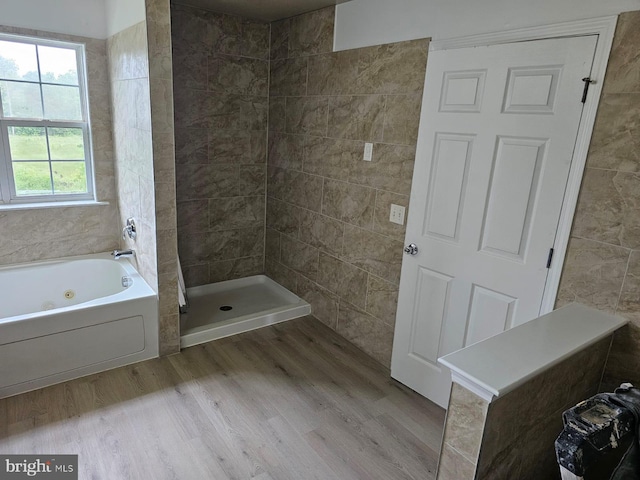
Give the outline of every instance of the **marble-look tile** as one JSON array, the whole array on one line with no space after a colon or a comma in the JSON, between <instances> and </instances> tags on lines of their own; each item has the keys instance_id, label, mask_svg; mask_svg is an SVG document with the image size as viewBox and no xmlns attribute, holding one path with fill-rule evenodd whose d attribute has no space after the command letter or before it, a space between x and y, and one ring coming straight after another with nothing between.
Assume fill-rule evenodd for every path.
<instances>
[{"instance_id":1,"label":"marble-look tile","mask_svg":"<svg viewBox=\"0 0 640 480\"><path fill-rule=\"evenodd\" d=\"M333 39L335 8L333 5L319 10L297 16L290 19L289 45L289 56L294 57L327 53L333 51Z\"/></svg>"},{"instance_id":2,"label":"marble-look tile","mask_svg":"<svg viewBox=\"0 0 640 480\"><path fill-rule=\"evenodd\" d=\"M208 251L209 236L209 232L200 232L196 233L186 232L178 232L178 249L180 256L181 264L186 266L202 264L207 264L211 259L211 252Z\"/></svg>"},{"instance_id":3,"label":"marble-look tile","mask_svg":"<svg viewBox=\"0 0 640 480\"><path fill-rule=\"evenodd\" d=\"M170 315L160 316L159 342L159 356L165 356L174 354L180 352L180 318L178 313Z\"/></svg>"},{"instance_id":4,"label":"marble-look tile","mask_svg":"<svg viewBox=\"0 0 640 480\"><path fill-rule=\"evenodd\" d=\"M288 97L286 101L286 132L294 134L307 134L319 136L326 136L328 125L328 98L320 96L312 96L310 97Z\"/></svg>"},{"instance_id":5,"label":"marble-look tile","mask_svg":"<svg viewBox=\"0 0 640 480\"><path fill-rule=\"evenodd\" d=\"M348 50L329 54L317 55L309 57L308 82L308 95L344 95L360 93L357 83L358 77L358 68L359 50Z\"/></svg>"},{"instance_id":6,"label":"marble-look tile","mask_svg":"<svg viewBox=\"0 0 640 480\"><path fill-rule=\"evenodd\" d=\"M204 164L208 163L208 146L207 129L176 128L175 133L175 154L176 164Z\"/></svg>"},{"instance_id":7,"label":"marble-look tile","mask_svg":"<svg viewBox=\"0 0 640 480\"><path fill-rule=\"evenodd\" d=\"M474 464L470 462L458 452L448 445L444 444L442 448L440 459L438 467L438 471L436 480L474 480L476 469Z\"/></svg>"},{"instance_id":8,"label":"marble-look tile","mask_svg":"<svg viewBox=\"0 0 640 480\"><path fill-rule=\"evenodd\" d=\"M583 178L578 205L576 210L572 235L598 241L629 248L640 248L640 175L631 173L610 171L587 168Z\"/></svg>"},{"instance_id":9,"label":"marble-look tile","mask_svg":"<svg viewBox=\"0 0 640 480\"><path fill-rule=\"evenodd\" d=\"M607 94L602 96L599 104L597 117L591 141L587 163L588 167L607 169L629 172L640 172L640 93L626 93L622 94Z\"/></svg>"},{"instance_id":10,"label":"marble-look tile","mask_svg":"<svg viewBox=\"0 0 640 480\"><path fill-rule=\"evenodd\" d=\"M286 126L286 103L287 97L270 97L269 102L269 126L268 124L269 131L278 132L285 132Z\"/></svg>"},{"instance_id":11,"label":"marble-look tile","mask_svg":"<svg viewBox=\"0 0 640 480\"><path fill-rule=\"evenodd\" d=\"M364 271L350 264L344 262L330 255L320 252L317 283L336 294L341 298L358 307L364 310L367 296L367 279L369 275Z\"/></svg>"},{"instance_id":12,"label":"marble-look tile","mask_svg":"<svg viewBox=\"0 0 640 480\"><path fill-rule=\"evenodd\" d=\"M206 12L209 28L211 32L212 42L212 51L214 52L232 55L240 55L241 49L241 40L242 30L240 17L229 15L221 14L214 12Z\"/></svg>"},{"instance_id":13,"label":"marble-look tile","mask_svg":"<svg viewBox=\"0 0 640 480\"><path fill-rule=\"evenodd\" d=\"M421 107L422 101L422 92L409 95L387 95L386 98L384 116L384 134L383 141L387 143L411 145L415 145L417 141Z\"/></svg>"},{"instance_id":14,"label":"marble-look tile","mask_svg":"<svg viewBox=\"0 0 640 480\"><path fill-rule=\"evenodd\" d=\"M208 162L214 164L244 164L253 163L250 161L251 155L251 132L240 130L228 130L212 129L208 135Z\"/></svg>"},{"instance_id":15,"label":"marble-look tile","mask_svg":"<svg viewBox=\"0 0 640 480\"><path fill-rule=\"evenodd\" d=\"M454 383L452 389L444 435L444 443L453 448L472 463L476 463L479 455L489 403L466 389Z\"/></svg>"},{"instance_id":16,"label":"marble-look tile","mask_svg":"<svg viewBox=\"0 0 640 480\"><path fill-rule=\"evenodd\" d=\"M563 424L561 412L556 412L556 414L541 419L540 423L526 434L520 443L520 453L518 457L520 461L520 465L514 465L514 473L521 473L517 478L529 479L548 478L557 478L558 472L558 467L557 460L553 446L554 442L559 434L563 429ZM565 406L568 408L576 404ZM510 475L509 479L514 477Z\"/></svg>"},{"instance_id":17,"label":"marble-look tile","mask_svg":"<svg viewBox=\"0 0 640 480\"><path fill-rule=\"evenodd\" d=\"M371 142L382 141L385 110L385 97L381 95L361 95L357 96L330 96L329 104L328 137L341 138Z\"/></svg>"},{"instance_id":18,"label":"marble-look tile","mask_svg":"<svg viewBox=\"0 0 640 480\"><path fill-rule=\"evenodd\" d=\"M174 83L182 88L186 88L200 90L206 90L208 83L207 64L208 66L208 55L206 51L193 49L191 46L186 46L182 44L174 44L173 54L172 58Z\"/></svg>"},{"instance_id":19,"label":"marble-look tile","mask_svg":"<svg viewBox=\"0 0 640 480\"><path fill-rule=\"evenodd\" d=\"M299 135L292 135L276 133L269 133L268 161L268 165L271 166L291 169L300 171L303 167L303 155L305 150L304 137Z\"/></svg>"},{"instance_id":20,"label":"marble-look tile","mask_svg":"<svg viewBox=\"0 0 640 480\"><path fill-rule=\"evenodd\" d=\"M246 196L264 195L266 192L266 165L243 165L239 167L239 175L235 195Z\"/></svg>"},{"instance_id":21,"label":"marble-look tile","mask_svg":"<svg viewBox=\"0 0 640 480\"><path fill-rule=\"evenodd\" d=\"M267 196L280 200L288 199L289 195L290 197L287 183L287 177L290 171L282 168L269 166L267 168Z\"/></svg>"},{"instance_id":22,"label":"marble-look tile","mask_svg":"<svg viewBox=\"0 0 640 480\"><path fill-rule=\"evenodd\" d=\"M155 193L155 208L156 228L159 230L167 230L176 228L176 195L175 182L163 183L156 181L155 187L150 190ZM146 203L150 203L147 199ZM152 197L153 193L150 194Z\"/></svg>"},{"instance_id":23,"label":"marble-look tile","mask_svg":"<svg viewBox=\"0 0 640 480\"><path fill-rule=\"evenodd\" d=\"M239 228L254 227L258 227L264 225L265 219L265 200L264 196L251 196L249 197L236 197L222 198L209 200L209 231L215 231Z\"/></svg>"},{"instance_id":24,"label":"marble-look tile","mask_svg":"<svg viewBox=\"0 0 640 480\"><path fill-rule=\"evenodd\" d=\"M370 188L333 180L326 179L324 183L322 205L322 213L333 218L368 229L372 229L373 223L373 216L376 192Z\"/></svg>"},{"instance_id":25,"label":"marble-look tile","mask_svg":"<svg viewBox=\"0 0 640 480\"><path fill-rule=\"evenodd\" d=\"M247 57L262 59L269 59L270 26L269 23L260 22L248 20L244 20L241 25L240 54Z\"/></svg>"},{"instance_id":26,"label":"marble-look tile","mask_svg":"<svg viewBox=\"0 0 640 480\"><path fill-rule=\"evenodd\" d=\"M391 326L395 326L399 286L395 284L383 280L373 275L369 275L368 279L366 301L366 311L370 314Z\"/></svg>"},{"instance_id":27,"label":"marble-look tile","mask_svg":"<svg viewBox=\"0 0 640 480\"><path fill-rule=\"evenodd\" d=\"M178 253L177 246L177 229L170 229L168 230L157 230L157 240L158 272L159 275L176 272L178 267L177 257Z\"/></svg>"},{"instance_id":28,"label":"marble-look tile","mask_svg":"<svg viewBox=\"0 0 640 480\"><path fill-rule=\"evenodd\" d=\"M252 131L250 134L250 156L248 159L247 163L260 164L267 164L268 132L266 131Z\"/></svg>"},{"instance_id":29,"label":"marble-look tile","mask_svg":"<svg viewBox=\"0 0 640 480\"><path fill-rule=\"evenodd\" d=\"M640 92L640 53L638 47L640 44L640 11L634 11L632 12L625 12L620 15L608 64L604 87L604 93L615 93Z\"/></svg>"},{"instance_id":30,"label":"marble-look tile","mask_svg":"<svg viewBox=\"0 0 640 480\"><path fill-rule=\"evenodd\" d=\"M522 472L523 455L529 456L533 454L533 449L529 450L521 437L508 445L504 445L505 448L497 452L487 452L483 446L479 463L476 469L477 473L475 478L490 478L493 480L510 480L514 478L526 478ZM537 478L542 478L541 472L528 470L528 473L533 475ZM545 478L554 478L554 474L543 477Z\"/></svg>"},{"instance_id":31,"label":"marble-look tile","mask_svg":"<svg viewBox=\"0 0 640 480\"><path fill-rule=\"evenodd\" d=\"M210 261L217 261L252 256L262 256L264 252L264 227L243 228L234 230L227 230L208 234L207 245Z\"/></svg>"},{"instance_id":32,"label":"marble-look tile","mask_svg":"<svg viewBox=\"0 0 640 480\"><path fill-rule=\"evenodd\" d=\"M297 294L311 305L312 311L312 315L326 325L335 330L337 325L338 317L338 297L334 294L318 285L302 275L298 277Z\"/></svg>"},{"instance_id":33,"label":"marble-look tile","mask_svg":"<svg viewBox=\"0 0 640 480\"><path fill-rule=\"evenodd\" d=\"M174 94L175 109L174 113L175 117L175 125L177 129L185 129L189 128L196 129L208 129L210 112L208 98L208 93L204 90L196 90L185 88L177 88Z\"/></svg>"},{"instance_id":34,"label":"marble-look tile","mask_svg":"<svg viewBox=\"0 0 640 480\"><path fill-rule=\"evenodd\" d=\"M337 328L338 333L356 345L383 365L388 368L390 367L392 346L393 342L393 328L345 301L340 301Z\"/></svg>"},{"instance_id":35,"label":"marble-look tile","mask_svg":"<svg viewBox=\"0 0 640 480\"><path fill-rule=\"evenodd\" d=\"M177 199L181 202L188 200L194 199L217 198L238 195L237 191L239 167L232 165L184 165L176 171L177 195Z\"/></svg>"},{"instance_id":36,"label":"marble-look tile","mask_svg":"<svg viewBox=\"0 0 640 480\"><path fill-rule=\"evenodd\" d=\"M312 280L316 279L318 268L318 260L319 254L316 248L284 235L281 238L281 260L284 265Z\"/></svg>"},{"instance_id":37,"label":"marble-look tile","mask_svg":"<svg viewBox=\"0 0 640 480\"><path fill-rule=\"evenodd\" d=\"M266 221L266 226L291 237L298 238L300 227L300 223L301 209L290 204L269 197L267 198Z\"/></svg>"},{"instance_id":38,"label":"marble-look tile","mask_svg":"<svg viewBox=\"0 0 640 480\"><path fill-rule=\"evenodd\" d=\"M406 228L406 223L408 216L409 196L382 191L377 191L376 195L373 228L374 231L391 237L400 241L404 241ZM402 225L390 222L390 211L392 203L393 204L405 207L405 223Z\"/></svg>"},{"instance_id":39,"label":"marble-look tile","mask_svg":"<svg viewBox=\"0 0 640 480\"><path fill-rule=\"evenodd\" d=\"M556 307L576 301L610 313L614 312L622 286L630 250L585 239L577 238L570 239L556 303Z\"/></svg>"},{"instance_id":40,"label":"marble-look tile","mask_svg":"<svg viewBox=\"0 0 640 480\"><path fill-rule=\"evenodd\" d=\"M426 70L428 46L428 40L422 39L364 48L359 51L357 88L359 93L366 94L405 94L422 92Z\"/></svg>"},{"instance_id":41,"label":"marble-look tile","mask_svg":"<svg viewBox=\"0 0 640 480\"><path fill-rule=\"evenodd\" d=\"M613 341L602 380L602 385L600 391L612 391L624 382L630 382L636 385L640 382L640 326L636 316L633 315L629 324L615 332ZM624 312L622 316L627 316Z\"/></svg>"},{"instance_id":42,"label":"marble-look tile","mask_svg":"<svg viewBox=\"0 0 640 480\"><path fill-rule=\"evenodd\" d=\"M269 228L268 227L266 231L265 246L265 252L266 258L275 261L279 262L281 258L280 251L281 253L281 244L280 240L281 234L277 231Z\"/></svg>"},{"instance_id":43,"label":"marble-look tile","mask_svg":"<svg viewBox=\"0 0 640 480\"><path fill-rule=\"evenodd\" d=\"M319 214L306 210L302 210L300 229L300 240L319 249L321 251L330 253L334 255L338 255L342 252L342 248L344 233L344 223Z\"/></svg>"},{"instance_id":44,"label":"marble-look tile","mask_svg":"<svg viewBox=\"0 0 640 480\"><path fill-rule=\"evenodd\" d=\"M265 274L278 283L292 292L297 294L298 288L298 281L301 275L277 261L267 258L265 262Z\"/></svg>"},{"instance_id":45,"label":"marble-look tile","mask_svg":"<svg viewBox=\"0 0 640 480\"><path fill-rule=\"evenodd\" d=\"M205 51L211 48L213 43L212 30L207 12L196 8L180 4L173 4L171 7L171 13L172 41L173 45L190 46L194 49Z\"/></svg>"},{"instance_id":46,"label":"marble-look tile","mask_svg":"<svg viewBox=\"0 0 640 480\"><path fill-rule=\"evenodd\" d=\"M210 130L220 129L221 130L266 131L268 122L268 98L264 96L236 95L225 94L208 95L205 101L205 116L207 120L206 124Z\"/></svg>"},{"instance_id":47,"label":"marble-look tile","mask_svg":"<svg viewBox=\"0 0 640 480\"><path fill-rule=\"evenodd\" d=\"M317 176L291 170L286 170L284 190L285 192L284 199L300 207L320 213L322 202L323 181L322 177Z\"/></svg>"},{"instance_id":48,"label":"marble-look tile","mask_svg":"<svg viewBox=\"0 0 640 480\"><path fill-rule=\"evenodd\" d=\"M632 321L640 327L640 295L637 293L640 292L640 251L635 251L631 252L618 303L616 313Z\"/></svg>"},{"instance_id":49,"label":"marble-look tile","mask_svg":"<svg viewBox=\"0 0 640 480\"><path fill-rule=\"evenodd\" d=\"M364 147L364 142L360 141L346 140L342 140L320 137L307 137L304 147L304 163L303 170L308 173L343 180L349 178L352 165L361 160Z\"/></svg>"},{"instance_id":50,"label":"marble-look tile","mask_svg":"<svg viewBox=\"0 0 640 480\"><path fill-rule=\"evenodd\" d=\"M276 21L271 23L270 48L270 56L271 60L288 59L289 45L289 41L290 23L291 21L288 17L287 19Z\"/></svg>"},{"instance_id":51,"label":"marble-look tile","mask_svg":"<svg viewBox=\"0 0 640 480\"><path fill-rule=\"evenodd\" d=\"M111 37L108 41L109 68L110 72L109 77L111 81L144 78L148 77L149 73L146 22L142 21L126 29Z\"/></svg>"},{"instance_id":52,"label":"marble-look tile","mask_svg":"<svg viewBox=\"0 0 640 480\"><path fill-rule=\"evenodd\" d=\"M275 60L271 61L270 70L270 79L269 96L298 96L307 94L307 58L296 58L290 59Z\"/></svg>"},{"instance_id":53,"label":"marble-look tile","mask_svg":"<svg viewBox=\"0 0 640 480\"><path fill-rule=\"evenodd\" d=\"M269 79L268 64L266 60L217 54L210 56L208 60L208 86L209 92L216 94L250 95L255 96L267 96Z\"/></svg>"},{"instance_id":54,"label":"marble-look tile","mask_svg":"<svg viewBox=\"0 0 640 480\"><path fill-rule=\"evenodd\" d=\"M182 269L185 283L186 287L189 288L202 285L205 285L209 283L209 265L207 262L206 264L190 265L182 265ZM181 259L185 257L180 252Z\"/></svg>"},{"instance_id":55,"label":"marble-look tile","mask_svg":"<svg viewBox=\"0 0 640 480\"><path fill-rule=\"evenodd\" d=\"M147 31L150 78L160 80L172 80L173 75L171 29L171 6L169 0L147 0L146 4L147 18Z\"/></svg>"},{"instance_id":56,"label":"marble-look tile","mask_svg":"<svg viewBox=\"0 0 640 480\"><path fill-rule=\"evenodd\" d=\"M247 257L224 260L217 262L213 262L209 264L210 272L209 279L209 283L213 283L247 277L260 274L264 273L263 256L254 256L252 257Z\"/></svg>"},{"instance_id":57,"label":"marble-look tile","mask_svg":"<svg viewBox=\"0 0 640 480\"><path fill-rule=\"evenodd\" d=\"M160 316L163 317L177 313L178 313L177 309L176 300L178 298L177 287L178 282L177 271L175 268L173 271L158 275L159 312Z\"/></svg>"},{"instance_id":58,"label":"marble-look tile","mask_svg":"<svg viewBox=\"0 0 640 480\"><path fill-rule=\"evenodd\" d=\"M390 282L395 283L399 282L402 259L403 243L360 228L346 224L345 229L345 235L341 259Z\"/></svg>"},{"instance_id":59,"label":"marble-look tile","mask_svg":"<svg viewBox=\"0 0 640 480\"><path fill-rule=\"evenodd\" d=\"M359 158L351 164L349 178L350 182L401 194L409 195L411 187L415 157L415 146L409 146L382 144L374 143L372 162L364 162Z\"/></svg>"}]
</instances>

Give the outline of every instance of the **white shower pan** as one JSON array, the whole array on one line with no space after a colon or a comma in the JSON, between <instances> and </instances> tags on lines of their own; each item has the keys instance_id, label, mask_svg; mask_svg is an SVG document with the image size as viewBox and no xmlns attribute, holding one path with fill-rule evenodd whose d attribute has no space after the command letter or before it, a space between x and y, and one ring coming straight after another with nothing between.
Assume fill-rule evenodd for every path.
<instances>
[{"instance_id":1,"label":"white shower pan","mask_svg":"<svg viewBox=\"0 0 640 480\"><path fill-rule=\"evenodd\" d=\"M189 304L188 312L181 315L181 348L187 347L245 332L269 325L301 317L311 313L311 308L309 304L263 274L250 277L194 287L187 289Z\"/></svg>"}]
</instances>

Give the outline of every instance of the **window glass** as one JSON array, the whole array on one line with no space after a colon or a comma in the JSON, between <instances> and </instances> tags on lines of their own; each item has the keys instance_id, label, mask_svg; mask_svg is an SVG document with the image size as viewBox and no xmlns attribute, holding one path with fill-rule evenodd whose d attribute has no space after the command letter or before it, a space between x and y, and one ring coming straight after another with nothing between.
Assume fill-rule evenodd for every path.
<instances>
[{"instance_id":1,"label":"window glass","mask_svg":"<svg viewBox=\"0 0 640 480\"><path fill-rule=\"evenodd\" d=\"M82 121L82 116L80 92L79 87L73 87L43 84L42 89L44 104L44 118L51 120L57 120Z\"/></svg>"},{"instance_id":2,"label":"window glass","mask_svg":"<svg viewBox=\"0 0 640 480\"><path fill-rule=\"evenodd\" d=\"M39 119L43 119L43 114L42 103L40 93L40 87L38 84L8 81L0 81L0 94L2 97L2 109L5 117L10 118Z\"/></svg>"},{"instance_id":3,"label":"window glass","mask_svg":"<svg viewBox=\"0 0 640 480\"><path fill-rule=\"evenodd\" d=\"M78 86L78 78L76 52L75 50L46 46L38 46L38 57L40 68L41 81L44 83L51 83Z\"/></svg>"},{"instance_id":4,"label":"window glass","mask_svg":"<svg viewBox=\"0 0 640 480\"><path fill-rule=\"evenodd\" d=\"M89 125L87 120L86 89L83 73L78 66L83 64L83 48L73 44L0 34L0 162L5 166L0 171L7 171L6 177L0 177L0 203L18 203L80 198L88 199L93 197L92 188Z\"/></svg>"}]
</instances>

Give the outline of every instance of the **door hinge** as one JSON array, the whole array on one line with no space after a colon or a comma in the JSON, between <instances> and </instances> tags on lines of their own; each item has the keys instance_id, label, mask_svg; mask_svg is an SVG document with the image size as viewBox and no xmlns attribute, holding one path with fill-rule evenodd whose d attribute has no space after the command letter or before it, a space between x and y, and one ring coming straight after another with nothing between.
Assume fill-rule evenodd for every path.
<instances>
[{"instance_id":1,"label":"door hinge","mask_svg":"<svg viewBox=\"0 0 640 480\"><path fill-rule=\"evenodd\" d=\"M589 77L585 77L581 80L584 82L584 88L581 102L585 104L587 97L590 85L593 83L597 83Z\"/></svg>"},{"instance_id":2,"label":"door hinge","mask_svg":"<svg viewBox=\"0 0 640 480\"><path fill-rule=\"evenodd\" d=\"M548 257L546 267L548 269L550 268L554 252L554 248L550 248L548 255Z\"/></svg>"}]
</instances>

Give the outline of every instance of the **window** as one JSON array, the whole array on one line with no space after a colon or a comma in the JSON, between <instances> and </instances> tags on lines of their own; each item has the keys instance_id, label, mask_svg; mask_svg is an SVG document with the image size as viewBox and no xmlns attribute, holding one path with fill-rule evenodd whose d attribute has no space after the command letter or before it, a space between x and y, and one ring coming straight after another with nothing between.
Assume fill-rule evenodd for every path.
<instances>
[{"instance_id":1,"label":"window","mask_svg":"<svg viewBox=\"0 0 640 480\"><path fill-rule=\"evenodd\" d=\"M83 45L8 35L0 35L0 204L15 204L82 200L94 200L89 121Z\"/></svg>"}]
</instances>

